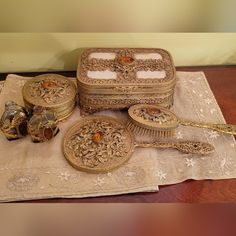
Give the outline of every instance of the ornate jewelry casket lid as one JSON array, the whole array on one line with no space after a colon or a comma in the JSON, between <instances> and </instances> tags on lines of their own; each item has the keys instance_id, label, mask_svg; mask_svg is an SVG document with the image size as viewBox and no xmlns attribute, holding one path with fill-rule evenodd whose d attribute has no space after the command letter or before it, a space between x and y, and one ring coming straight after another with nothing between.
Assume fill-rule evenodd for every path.
<instances>
[{"instance_id":1,"label":"ornate jewelry casket lid","mask_svg":"<svg viewBox=\"0 0 236 236\"><path fill-rule=\"evenodd\" d=\"M132 93L166 93L172 91L175 84L175 69L171 55L167 51L162 49L140 48L93 48L84 50L80 59L77 73L78 85L79 91L89 93L115 94Z\"/></svg>"}]
</instances>

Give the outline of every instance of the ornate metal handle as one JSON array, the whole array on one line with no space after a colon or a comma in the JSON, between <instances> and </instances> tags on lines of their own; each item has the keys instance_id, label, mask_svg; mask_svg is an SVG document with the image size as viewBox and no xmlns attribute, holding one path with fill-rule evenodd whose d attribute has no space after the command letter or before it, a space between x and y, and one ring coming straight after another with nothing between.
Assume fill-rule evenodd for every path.
<instances>
[{"instance_id":1,"label":"ornate metal handle","mask_svg":"<svg viewBox=\"0 0 236 236\"><path fill-rule=\"evenodd\" d=\"M179 120L179 124L186 126L196 127L203 128L211 129L212 130L223 133L228 134L236 135L236 125L226 124L221 124L209 123L199 122L184 120Z\"/></svg>"},{"instance_id":2,"label":"ornate metal handle","mask_svg":"<svg viewBox=\"0 0 236 236\"><path fill-rule=\"evenodd\" d=\"M145 147L166 148L174 148L184 153L191 154L197 154L206 155L211 153L214 152L215 149L214 148L211 144L203 142L193 141L183 141L179 142L162 142L144 143L135 143L135 146L141 147Z\"/></svg>"}]
</instances>

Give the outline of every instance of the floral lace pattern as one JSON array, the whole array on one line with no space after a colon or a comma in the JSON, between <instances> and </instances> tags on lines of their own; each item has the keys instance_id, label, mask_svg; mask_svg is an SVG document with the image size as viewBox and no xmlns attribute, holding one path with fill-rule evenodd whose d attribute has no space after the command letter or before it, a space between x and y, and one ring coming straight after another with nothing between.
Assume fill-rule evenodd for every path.
<instances>
[{"instance_id":1,"label":"floral lace pattern","mask_svg":"<svg viewBox=\"0 0 236 236\"><path fill-rule=\"evenodd\" d=\"M34 187L34 186L38 184L39 180L39 177L35 175L31 174L28 174L20 173L11 177L8 181L7 186L9 190L14 191L27 191Z\"/></svg>"},{"instance_id":2,"label":"floral lace pattern","mask_svg":"<svg viewBox=\"0 0 236 236\"><path fill-rule=\"evenodd\" d=\"M216 149L215 153L205 156L199 156L192 154L182 154L175 150L171 149L160 150L153 148L137 148L129 161L123 166L115 170L105 174L90 174L78 171L69 165L65 159L61 150L61 144L63 136L73 123L78 120L80 113L78 108L73 115L65 122L60 124L61 133L50 143L31 144L26 140L18 140L13 142L9 142L0 134L0 201L10 201L47 198L60 197L82 197L118 194L145 191L158 191L158 185L178 183L188 179L224 179L236 177L236 146L235 139L230 135L225 135L205 129L179 126L176 130L175 135L178 140L183 141L187 139L203 141L211 143ZM197 121L224 122L224 118L204 76L202 72L177 72L177 84L175 94L174 112L180 117ZM25 82L28 78L19 77L15 75L9 75L6 81L0 97L0 114L3 110L3 105L9 97L23 105L23 101L21 95L21 89ZM127 119L127 114L123 112L117 112L107 111L100 114L114 116L121 119ZM142 142L142 137L137 135L136 139Z\"/></svg>"}]
</instances>

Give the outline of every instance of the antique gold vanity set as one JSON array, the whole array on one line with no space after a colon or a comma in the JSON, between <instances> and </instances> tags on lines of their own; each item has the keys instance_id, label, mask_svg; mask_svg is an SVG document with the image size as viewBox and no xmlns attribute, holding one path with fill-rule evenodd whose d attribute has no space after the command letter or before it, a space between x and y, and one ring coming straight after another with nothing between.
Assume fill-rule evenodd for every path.
<instances>
[{"instance_id":1,"label":"antique gold vanity set","mask_svg":"<svg viewBox=\"0 0 236 236\"><path fill-rule=\"evenodd\" d=\"M208 143L194 140L175 141L175 129L180 125L211 129L218 132L236 135L236 125L202 123L182 119L174 114L171 110L174 100L174 93L176 81L174 64L171 55L163 49L121 48L93 48L84 50L80 58L77 73L77 85L71 80L63 76L52 74L37 76L27 81L22 90L25 107L20 106L11 100L5 104L5 110L0 121L0 128L8 140L21 138L29 134L34 142L44 142L52 139L59 131L60 122L65 121L72 113L76 106L77 98L81 113L84 117L79 119L66 133L63 139L62 146L64 156L71 165L79 170L94 173L105 173L119 167L130 159L136 147L151 148L173 148L183 153L205 155L214 152L214 147ZM128 110L128 119L125 121L108 116L92 114L103 110ZM138 135L152 138L153 141L143 142L135 140Z\"/></svg>"},{"instance_id":2,"label":"antique gold vanity set","mask_svg":"<svg viewBox=\"0 0 236 236\"><path fill-rule=\"evenodd\" d=\"M25 83L22 92L24 102L27 110L32 111L34 106L40 106L45 108L55 113L58 121L66 119L73 111L75 107L76 103L77 92L75 84L70 80L61 75L49 74L37 76Z\"/></svg>"}]
</instances>

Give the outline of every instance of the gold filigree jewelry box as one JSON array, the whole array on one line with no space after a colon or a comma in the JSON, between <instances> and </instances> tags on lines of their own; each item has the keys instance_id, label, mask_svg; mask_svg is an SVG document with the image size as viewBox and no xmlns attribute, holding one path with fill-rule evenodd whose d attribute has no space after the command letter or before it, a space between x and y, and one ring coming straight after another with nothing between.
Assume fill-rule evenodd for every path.
<instances>
[{"instance_id":1,"label":"gold filigree jewelry box","mask_svg":"<svg viewBox=\"0 0 236 236\"><path fill-rule=\"evenodd\" d=\"M166 50L150 48L91 48L83 50L79 63L77 73L77 81L79 96L79 102L82 112L86 114L90 114L97 111L109 109L115 110L128 108L132 105L140 103L153 104L157 104L169 109L173 104L174 89L176 82L175 73L175 69L171 55Z\"/></svg>"},{"instance_id":2,"label":"gold filigree jewelry box","mask_svg":"<svg viewBox=\"0 0 236 236\"><path fill-rule=\"evenodd\" d=\"M35 77L27 81L24 86L22 90L23 99L25 104L25 106L28 110L32 111L35 106L40 106L55 113L55 115L58 121L60 121L68 117L73 111L75 107L76 103L77 91L76 86L73 81L63 76L55 74L44 74Z\"/></svg>"}]
</instances>

